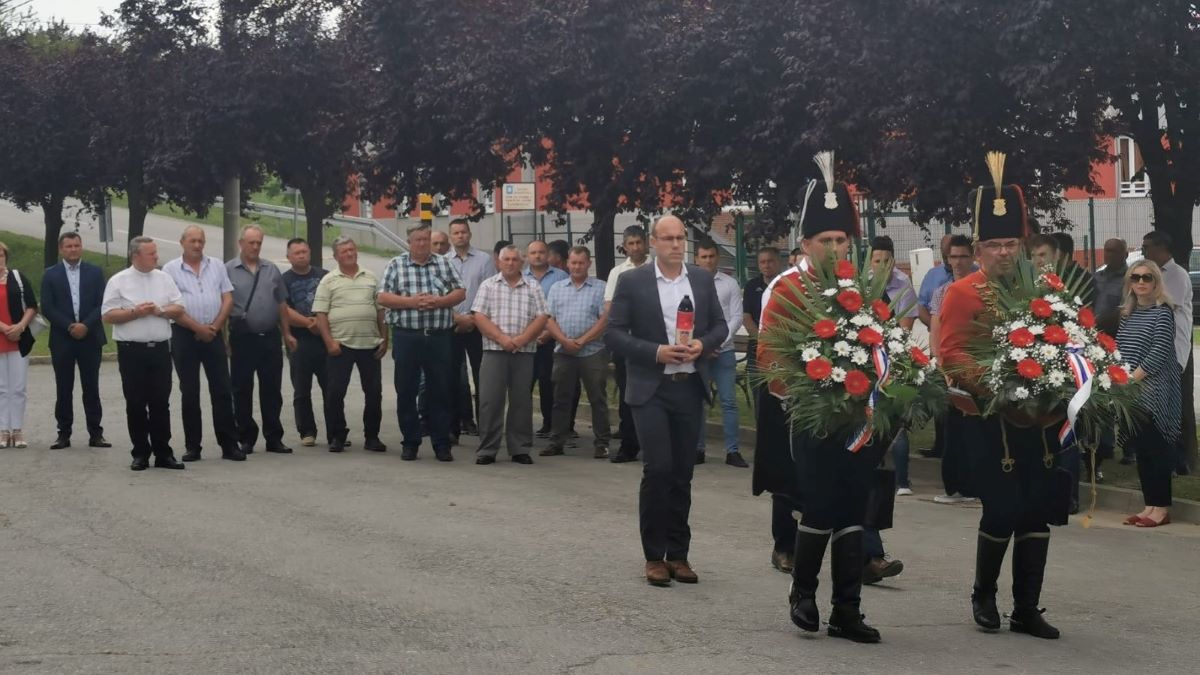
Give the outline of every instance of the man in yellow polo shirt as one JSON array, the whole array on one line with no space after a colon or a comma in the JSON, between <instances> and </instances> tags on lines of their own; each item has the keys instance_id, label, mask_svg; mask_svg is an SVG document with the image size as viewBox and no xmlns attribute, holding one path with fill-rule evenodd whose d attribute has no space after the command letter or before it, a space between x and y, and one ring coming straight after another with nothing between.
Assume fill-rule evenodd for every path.
<instances>
[{"instance_id":1,"label":"man in yellow polo shirt","mask_svg":"<svg viewBox=\"0 0 1200 675\"><path fill-rule=\"evenodd\" d=\"M364 449L383 453L387 448L379 439L382 414L381 360L388 350L387 334L384 328L384 310L377 302L378 280L374 274L358 265L357 246L352 239L342 236L334 240L332 248L338 268L323 277L315 292L313 310L328 354L327 369L328 394L325 399L326 426L330 435L330 452L342 452L347 445L348 430L344 409L344 401L353 368L357 367L365 399L363 418L365 442Z\"/></svg>"}]
</instances>

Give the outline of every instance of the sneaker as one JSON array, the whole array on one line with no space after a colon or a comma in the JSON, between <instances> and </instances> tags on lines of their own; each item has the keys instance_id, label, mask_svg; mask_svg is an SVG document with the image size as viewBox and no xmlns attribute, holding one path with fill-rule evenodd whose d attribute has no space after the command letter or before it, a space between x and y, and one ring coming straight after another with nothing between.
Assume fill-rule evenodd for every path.
<instances>
[{"instance_id":1,"label":"sneaker","mask_svg":"<svg viewBox=\"0 0 1200 675\"><path fill-rule=\"evenodd\" d=\"M314 447L316 443L316 437L311 435L302 437L301 441L301 445L305 447Z\"/></svg>"},{"instance_id":2,"label":"sneaker","mask_svg":"<svg viewBox=\"0 0 1200 675\"><path fill-rule=\"evenodd\" d=\"M727 452L725 462L728 465L740 468L748 468L749 465L739 452L736 451L728 454Z\"/></svg>"},{"instance_id":3,"label":"sneaker","mask_svg":"<svg viewBox=\"0 0 1200 675\"><path fill-rule=\"evenodd\" d=\"M968 497L964 496L959 493L955 493L952 495L938 495L932 500L936 503L941 504L962 504L976 501L976 499L972 497Z\"/></svg>"},{"instance_id":4,"label":"sneaker","mask_svg":"<svg viewBox=\"0 0 1200 675\"><path fill-rule=\"evenodd\" d=\"M601 446L595 448L593 457L596 459L608 459L610 455L607 447Z\"/></svg>"},{"instance_id":5,"label":"sneaker","mask_svg":"<svg viewBox=\"0 0 1200 675\"><path fill-rule=\"evenodd\" d=\"M896 497L907 496L912 496L914 493L912 489L908 487L901 487L896 490Z\"/></svg>"}]
</instances>

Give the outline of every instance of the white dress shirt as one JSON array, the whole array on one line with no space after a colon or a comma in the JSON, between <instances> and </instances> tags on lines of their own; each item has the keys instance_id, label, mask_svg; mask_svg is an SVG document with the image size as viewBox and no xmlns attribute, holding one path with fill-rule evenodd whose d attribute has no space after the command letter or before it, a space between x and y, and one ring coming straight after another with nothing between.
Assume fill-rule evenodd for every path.
<instances>
[{"instance_id":1,"label":"white dress shirt","mask_svg":"<svg viewBox=\"0 0 1200 675\"><path fill-rule=\"evenodd\" d=\"M115 309L133 309L143 302L153 302L160 310L172 304L182 304L182 296L175 283L169 275L157 269L144 273L131 266L111 277L105 288L101 313L106 314ZM171 333L171 325L168 318L150 315L113 326L113 339L119 342L161 342L169 340Z\"/></svg>"},{"instance_id":2,"label":"white dress shirt","mask_svg":"<svg viewBox=\"0 0 1200 675\"><path fill-rule=\"evenodd\" d=\"M1162 268L1164 284L1173 304L1175 323L1175 335L1174 344L1176 356L1181 368L1185 368L1192 351L1191 341L1193 317L1193 290L1188 273L1171 259Z\"/></svg>"},{"instance_id":3,"label":"white dress shirt","mask_svg":"<svg viewBox=\"0 0 1200 675\"><path fill-rule=\"evenodd\" d=\"M684 296L691 296L694 308L697 302L688 277L686 264L682 266L682 271L676 278L672 280L665 277L656 262L654 267L660 303L669 344L676 345L676 323L678 307ZM664 374L685 373L697 372L694 361L681 364L666 364L664 368Z\"/></svg>"},{"instance_id":4,"label":"white dress shirt","mask_svg":"<svg viewBox=\"0 0 1200 675\"><path fill-rule=\"evenodd\" d=\"M63 263L68 281L72 304L73 314L76 323L80 321L80 266L81 262L72 266L65 261Z\"/></svg>"},{"instance_id":5,"label":"white dress shirt","mask_svg":"<svg viewBox=\"0 0 1200 675\"><path fill-rule=\"evenodd\" d=\"M612 301L615 294L618 278L622 273L641 266L633 263L631 259L628 258L620 264L616 266L611 270L607 279L604 295L604 301L607 303ZM649 257L643 260L643 265L650 261Z\"/></svg>"},{"instance_id":6,"label":"white dress shirt","mask_svg":"<svg viewBox=\"0 0 1200 675\"><path fill-rule=\"evenodd\" d=\"M718 299L728 326L728 336L717 352L731 351L734 347L734 337L743 324L743 299L740 287L735 279L723 272L717 271L714 276Z\"/></svg>"}]
</instances>

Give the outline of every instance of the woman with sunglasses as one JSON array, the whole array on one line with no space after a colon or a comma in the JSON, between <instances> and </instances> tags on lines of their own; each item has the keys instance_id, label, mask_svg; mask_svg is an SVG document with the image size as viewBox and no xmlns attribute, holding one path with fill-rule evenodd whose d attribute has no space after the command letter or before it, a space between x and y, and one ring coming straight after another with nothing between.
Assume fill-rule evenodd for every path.
<instances>
[{"instance_id":1,"label":"woman with sunglasses","mask_svg":"<svg viewBox=\"0 0 1200 675\"><path fill-rule=\"evenodd\" d=\"M1146 506L1140 513L1128 516L1124 524L1140 527L1155 527L1170 523L1172 465L1171 452L1181 432L1180 372L1174 354L1174 318L1171 300L1166 293L1160 268L1153 261L1143 260L1132 265L1127 273L1117 341L1124 361L1130 368L1134 379L1143 383L1139 406L1147 416L1124 442L1127 452L1132 449L1138 456L1138 473Z\"/></svg>"}]
</instances>

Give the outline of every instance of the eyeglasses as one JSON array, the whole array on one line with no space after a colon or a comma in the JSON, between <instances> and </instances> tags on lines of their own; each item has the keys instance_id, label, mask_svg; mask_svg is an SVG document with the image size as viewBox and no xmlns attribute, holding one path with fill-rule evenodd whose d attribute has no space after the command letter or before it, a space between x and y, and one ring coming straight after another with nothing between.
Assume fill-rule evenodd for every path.
<instances>
[{"instance_id":1,"label":"eyeglasses","mask_svg":"<svg viewBox=\"0 0 1200 675\"><path fill-rule=\"evenodd\" d=\"M1007 242L993 241L987 241L980 244L981 248L990 252L998 252L1002 250L1011 252L1015 252L1019 250L1021 245L1020 241L1011 241Z\"/></svg>"},{"instance_id":2,"label":"eyeglasses","mask_svg":"<svg viewBox=\"0 0 1200 675\"><path fill-rule=\"evenodd\" d=\"M1128 277L1132 283L1140 283L1138 282L1153 283L1155 280L1153 274L1132 274Z\"/></svg>"}]
</instances>

